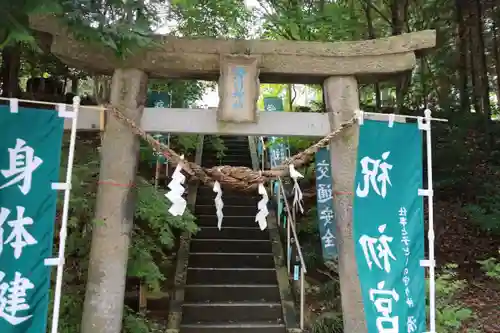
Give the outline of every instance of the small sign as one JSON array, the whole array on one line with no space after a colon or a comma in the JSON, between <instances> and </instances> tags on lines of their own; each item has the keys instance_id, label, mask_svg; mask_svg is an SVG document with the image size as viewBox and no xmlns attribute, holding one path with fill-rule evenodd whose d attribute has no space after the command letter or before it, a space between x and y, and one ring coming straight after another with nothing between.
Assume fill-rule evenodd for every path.
<instances>
[{"instance_id":1,"label":"small sign","mask_svg":"<svg viewBox=\"0 0 500 333\"><path fill-rule=\"evenodd\" d=\"M150 108L170 108L171 106L171 96L169 92L159 91L152 91L148 93L146 106Z\"/></svg>"},{"instance_id":2,"label":"small sign","mask_svg":"<svg viewBox=\"0 0 500 333\"><path fill-rule=\"evenodd\" d=\"M258 59L257 57L242 55L222 55L220 63L219 95L220 99L217 114L218 121L238 123L242 123L257 122L257 101L259 97L259 76Z\"/></svg>"},{"instance_id":3,"label":"small sign","mask_svg":"<svg viewBox=\"0 0 500 333\"><path fill-rule=\"evenodd\" d=\"M315 155L316 177L316 192L317 202L318 224L319 232L321 240L323 257L324 261L328 261L338 257L336 227L333 198L330 151L326 148L320 148Z\"/></svg>"}]
</instances>

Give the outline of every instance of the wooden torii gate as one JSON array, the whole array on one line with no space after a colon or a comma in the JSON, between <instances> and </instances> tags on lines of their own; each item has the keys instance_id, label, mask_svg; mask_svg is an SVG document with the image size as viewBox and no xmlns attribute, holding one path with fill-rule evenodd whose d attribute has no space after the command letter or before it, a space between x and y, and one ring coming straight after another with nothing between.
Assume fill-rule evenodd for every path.
<instances>
[{"instance_id":1,"label":"wooden torii gate","mask_svg":"<svg viewBox=\"0 0 500 333\"><path fill-rule=\"evenodd\" d=\"M117 59L112 52L79 42L51 17L34 17L29 21L33 29L51 36L50 51L69 65L94 72L113 75L111 105L126 108L125 114L148 132L215 134L323 137L353 117L359 107L358 84L388 79L413 69L416 63L416 51L432 48L436 42L435 31L428 30L368 41L326 43L318 42L198 39L157 36L155 46L141 51L124 60ZM130 189L121 187L99 187L96 218L107 222L94 230L89 277L82 332L120 332L122 308L117 306L123 302L127 258L134 203L130 196ZM335 202L339 240L339 269L345 332L367 332L359 283L353 277L358 275L355 261L352 234L352 197L348 195L336 195ZM219 82L220 105L217 109L186 109L144 108L148 77L210 80ZM323 85L328 113L304 113L258 112L256 105L259 94L259 83L314 83ZM106 125L102 145L101 178L123 184L132 183L136 174L138 140L123 123L111 117ZM348 193L353 190L359 127L355 126L345 132L342 140L334 140L330 145L335 192ZM82 107L78 129L83 130L99 130L100 112Z\"/></svg>"}]
</instances>

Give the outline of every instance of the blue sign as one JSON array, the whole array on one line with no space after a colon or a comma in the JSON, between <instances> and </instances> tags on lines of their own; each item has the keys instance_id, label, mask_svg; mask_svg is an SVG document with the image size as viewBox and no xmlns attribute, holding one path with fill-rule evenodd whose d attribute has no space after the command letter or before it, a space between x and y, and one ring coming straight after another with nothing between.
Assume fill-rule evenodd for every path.
<instances>
[{"instance_id":1,"label":"blue sign","mask_svg":"<svg viewBox=\"0 0 500 333\"><path fill-rule=\"evenodd\" d=\"M152 91L148 93L148 94L146 103L147 107L156 108L167 108L171 107L171 95L169 92L159 91Z\"/></svg>"},{"instance_id":2,"label":"blue sign","mask_svg":"<svg viewBox=\"0 0 500 333\"><path fill-rule=\"evenodd\" d=\"M316 190L317 204L318 224L319 232L321 240L323 257L324 261L328 261L334 259L338 256L336 233L336 227L333 200L332 178L331 171L331 164L330 153L327 148L322 148L315 153L316 179Z\"/></svg>"}]
</instances>

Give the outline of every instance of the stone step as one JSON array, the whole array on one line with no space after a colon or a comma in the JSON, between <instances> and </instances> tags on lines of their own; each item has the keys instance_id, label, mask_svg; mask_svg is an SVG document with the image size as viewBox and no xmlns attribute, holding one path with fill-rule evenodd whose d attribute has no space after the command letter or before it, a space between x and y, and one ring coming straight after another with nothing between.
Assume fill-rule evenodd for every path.
<instances>
[{"instance_id":1,"label":"stone step","mask_svg":"<svg viewBox=\"0 0 500 333\"><path fill-rule=\"evenodd\" d=\"M224 204L223 210L224 216L239 216L254 217L257 213L258 209L257 205L241 205L243 206L236 205L232 205ZM199 204L195 206L195 215L216 215L216 208L214 203L206 205ZM222 198L224 202L224 194Z\"/></svg>"},{"instance_id":2,"label":"stone step","mask_svg":"<svg viewBox=\"0 0 500 333\"><path fill-rule=\"evenodd\" d=\"M213 227L201 227L199 231L194 235L193 234L193 239L250 239L265 240L269 239L269 234L267 230L262 231L257 227L253 228L237 227L225 227L220 230L215 226Z\"/></svg>"},{"instance_id":3,"label":"stone step","mask_svg":"<svg viewBox=\"0 0 500 333\"><path fill-rule=\"evenodd\" d=\"M248 152L249 151L249 147L248 142L238 141L231 141L227 142L224 142L224 147L227 148L223 151L227 154L231 152L240 151L244 151ZM214 148L208 141L204 141L204 145L203 150L205 152L214 153L218 151L218 149Z\"/></svg>"},{"instance_id":4,"label":"stone step","mask_svg":"<svg viewBox=\"0 0 500 333\"><path fill-rule=\"evenodd\" d=\"M226 197L238 197L242 198L249 197L260 199L261 197L257 192L257 191L253 193L246 193L229 189L230 188L226 189L223 188L223 196ZM203 195L208 194L214 196L213 187L205 186L199 186L197 192L198 195Z\"/></svg>"},{"instance_id":5,"label":"stone step","mask_svg":"<svg viewBox=\"0 0 500 333\"><path fill-rule=\"evenodd\" d=\"M211 168L217 166L232 166L241 167L239 166L247 167L251 167L251 161L241 160L235 160L231 159L231 160L228 159L223 161L215 160L207 160L203 159L202 166L206 168Z\"/></svg>"},{"instance_id":6,"label":"stone step","mask_svg":"<svg viewBox=\"0 0 500 333\"><path fill-rule=\"evenodd\" d=\"M268 303L254 302L228 303L230 302L216 303L188 303L184 302L183 307L182 324L187 324L196 323L201 324L205 323L236 322L250 322L269 321L279 323L282 321L282 308L279 302Z\"/></svg>"},{"instance_id":7,"label":"stone step","mask_svg":"<svg viewBox=\"0 0 500 333\"><path fill-rule=\"evenodd\" d=\"M209 324L200 324L182 325L181 328L180 333L286 333L286 327L282 324L278 324L270 322L266 323L266 322L257 323L256 321L251 323L231 323Z\"/></svg>"},{"instance_id":8,"label":"stone step","mask_svg":"<svg viewBox=\"0 0 500 333\"><path fill-rule=\"evenodd\" d=\"M241 137L237 138L235 137L233 138L222 138L224 142L223 143L225 147L229 147L240 146L246 145L248 148L248 139L245 137ZM208 137L205 137L203 142L207 144L207 146L211 146L211 142L210 142L212 139Z\"/></svg>"},{"instance_id":9,"label":"stone step","mask_svg":"<svg viewBox=\"0 0 500 333\"><path fill-rule=\"evenodd\" d=\"M251 157L250 153L247 148L247 152L242 151L238 151L224 152L224 155L219 158L217 153L208 152L206 155L202 155L202 158L204 162L209 161L218 161L216 162L222 161L222 162L234 160L244 162L251 162Z\"/></svg>"},{"instance_id":10,"label":"stone step","mask_svg":"<svg viewBox=\"0 0 500 333\"><path fill-rule=\"evenodd\" d=\"M245 284L277 284L277 277L274 269L218 269L188 268L186 284L189 285L212 285L219 284L217 285L238 284L236 285Z\"/></svg>"},{"instance_id":11,"label":"stone step","mask_svg":"<svg viewBox=\"0 0 500 333\"><path fill-rule=\"evenodd\" d=\"M222 228L227 227L247 227L254 228L257 226L257 222L255 220L255 214L251 216L228 216L225 211L223 211L224 215L222 222ZM198 226L203 227L213 227L217 226L218 221L217 216L213 215L206 215L196 214Z\"/></svg>"},{"instance_id":12,"label":"stone step","mask_svg":"<svg viewBox=\"0 0 500 333\"><path fill-rule=\"evenodd\" d=\"M190 246L190 252L201 253L211 252L224 253L272 253L272 242L269 240L234 240L214 239L212 240L192 240Z\"/></svg>"},{"instance_id":13,"label":"stone step","mask_svg":"<svg viewBox=\"0 0 500 333\"><path fill-rule=\"evenodd\" d=\"M246 206L250 206L257 207L258 201L261 200L261 197L248 195L241 193L235 195L223 189L222 196L225 207L227 205ZM212 189L208 190L203 189L203 190L198 189L196 199L196 205L215 205L214 201L216 194Z\"/></svg>"},{"instance_id":14,"label":"stone step","mask_svg":"<svg viewBox=\"0 0 500 333\"><path fill-rule=\"evenodd\" d=\"M184 301L192 303L201 302L199 303L224 302L243 302L247 301L260 302L280 302L280 293L277 285L267 285L257 284L255 285L189 285L185 287Z\"/></svg>"},{"instance_id":15,"label":"stone step","mask_svg":"<svg viewBox=\"0 0 500 333\"><path fill-rule=\"evenodd\" d=\"M188 267L199 268L275 268L274 258L272 253L254 253L250 254L246 253L230 253L232 254L224 253L207 252L203 253L190 253L189 256Z\"/></svg>"},{"instance_id":16,"label":"stone step","mask_svg":"<svg viewBox=\"0 0 500 333\"><path fill-rule=\"evenodd\" d=\"M219 139L221 139L225 142L223 143L229 143L234 142L238 143L239 142L243 142L247 143L248 142L248 138L245 136L240 136L222 135L224 136L219 136L218 140ZM204 138L205 141L209 141L212 140L213 135L205 135Z\"/></svg>"}]
</instances>

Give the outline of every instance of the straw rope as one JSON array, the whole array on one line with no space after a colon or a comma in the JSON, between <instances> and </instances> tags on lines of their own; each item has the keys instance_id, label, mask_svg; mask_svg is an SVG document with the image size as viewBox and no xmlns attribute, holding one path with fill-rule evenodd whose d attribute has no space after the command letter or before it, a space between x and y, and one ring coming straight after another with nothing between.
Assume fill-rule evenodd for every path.
<instances>
[{"instance_id":1,"label":"straw rope","mask_svg":"<svg viewBox=\"0 0 500 333\"><path fill-rule=\"evenodd\" d=\"M209 168L204 168L193 162L182 160L176 152L147 133L134 122L123 114L118 108L107 105L106 110L119 120L123 122L137 135L143 139L154 149L161 152L175 165L182 163L184 169L187 174L198 179L205 184L211 186L217 181L223 185L236 190L245 191L252 191L257 190L259 184L263 183L269 180L288 175L289 169L289 165L293 164L297 169L307 164L311 161L313 156L319 149L327 146L329 142L337 137L345 130L353 126L356 122L356 117L354 117L313 145L286 160L280 165L269 170L256 171L247 167L225 166L220 166Z\"/></svg>"}]
</instances>

